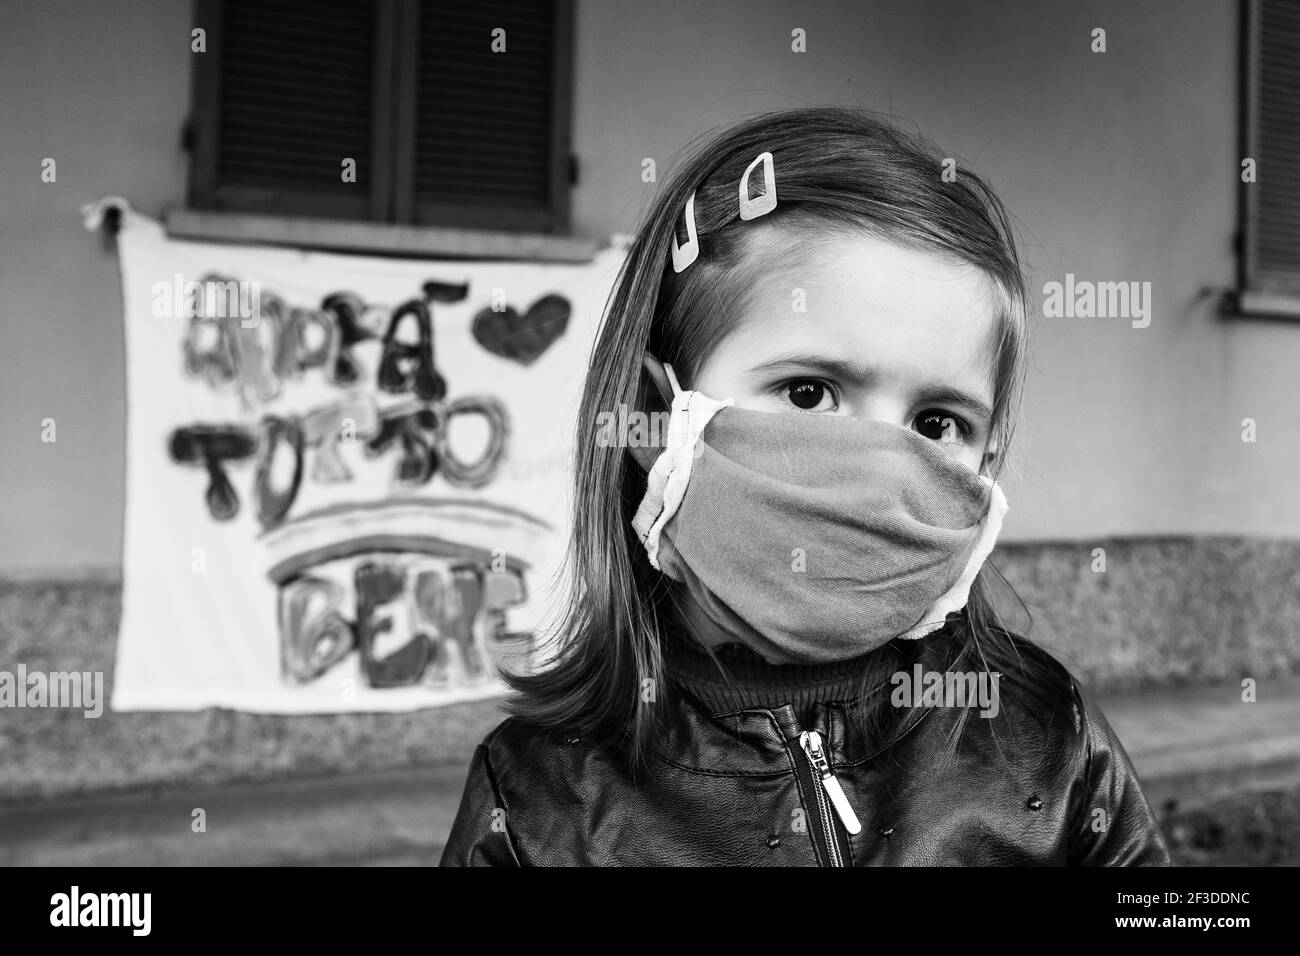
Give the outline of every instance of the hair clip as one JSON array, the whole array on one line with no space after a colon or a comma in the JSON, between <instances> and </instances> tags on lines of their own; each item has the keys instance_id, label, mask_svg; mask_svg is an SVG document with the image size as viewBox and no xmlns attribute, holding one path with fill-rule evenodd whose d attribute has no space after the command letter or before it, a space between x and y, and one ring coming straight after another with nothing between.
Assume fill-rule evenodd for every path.
<instances>
[{"instance_id":1,"label":"hair clip","mask_svg":"<svg viewBox=\"0 0 1300 956\"><path fill-rule=\"evenodd\" d=\"M674 271L680 273L689 266L698 258L699 250L699 244L694 215L695 192L693 191L687 201L685 208L685 218L687 230L687 240L685 244L678 246L674 227L672 251L672 260Z\"/></svg>"},{"instance_id":2,"label":"hair clip","mask_svg":"<svg viewBox=\"0 0 1300 956\"><path fill-rule=\"evenodd\" d=\"M755 158L746 169L740 180L739 187L739 203L740 219L748 221L769 213L776 208L777 201L773 155L769 151L765 151ZM751 198L748 194L749 177L759 162L763 163L764 192L759 196Z\"/></svg>"},{"instance_id":3,"label":"hair clip","mask_svg":"<svg viewBox=\"0 0 1300 956\"><path fill-rule=\"evenodd\" d=\"M765 151L757 156L748 166L740 179L738 190L739 219L746 221L753 220L769 213L777 207L774 161L771 151ZM692 264L698 257L700 249L694 214L695 192L693 191L687 201L685 208L685 222L687 230L687 241L680 245L676 242L675 223L671 251L674 271L679 274ZM748 189L750 175L761 162L763 166L763 193L750 198Z\"/></svg>"}]
</instances>

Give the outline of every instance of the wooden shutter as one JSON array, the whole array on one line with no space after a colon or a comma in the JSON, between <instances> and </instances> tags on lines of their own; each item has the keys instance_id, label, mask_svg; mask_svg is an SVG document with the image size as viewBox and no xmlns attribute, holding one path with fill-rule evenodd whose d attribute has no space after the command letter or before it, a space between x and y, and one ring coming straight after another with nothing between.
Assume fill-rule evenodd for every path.
<instances>
[{"instance_id":1,"label":"wooden shutter","mask_svg":"<svg viewBox=\"0 0 1300 956\"><path fill-rule=\"evenodd\" d=\"M191 206L200 209L348 218L457 227L559 233L568 232L569 148L572 0L325 0L196 0L196 25L207 30L208 53L195 55ZM343 183L341 162L346 156L357 161L357 183ZM493 29L505 30L506 52L492 52Z\"/></svg>"},{"instance_id":2,"label":"wooden shutter","mask_svg":"<svg viewBox=\"0 0 1300 956\"><path fill-rule=\"evenodd\" d=\"M207 53L196 54L193 205L199 208L339 218L387 218L390 179L386 111L391 85L391 60L381 48L392 39L385 25L392 3L361 0L224 0L196 4L196 24L207 31ZM356 160L356 182L343 182L343 159Z\"/></svg>"},{"instance_id":3,"label":"wooden shutter","mask_svg":"<svg viewBox=\"0 0 1300 956\"><path fill-rule=\"evenodd\" d=\"M1241 287L1260 301L1281 298L1300 300L1300 6L1289 0L1249 0L1245 5L1243 75L1245 102L1243 132L1245 156L1255 159L1257 182L1243 184L1243 246Z\"/></svg>"},{"instance_id":4,"label":"wooden shutter","mask_svg":"<svg viewBox=\"0 0 1300 956\"><path fill-rule=\"evenodd\" d=\"M417 40L409 101L399 110L397 151L404 160L398 179L398 193L411 203L400 217L424 224L553 232L568 230L571 3L540 0L492 0L483 4L427 0L418 4L413 32ZM493 30L504 30L505 52L492 52Z\"/></svg>"}]
</instances>

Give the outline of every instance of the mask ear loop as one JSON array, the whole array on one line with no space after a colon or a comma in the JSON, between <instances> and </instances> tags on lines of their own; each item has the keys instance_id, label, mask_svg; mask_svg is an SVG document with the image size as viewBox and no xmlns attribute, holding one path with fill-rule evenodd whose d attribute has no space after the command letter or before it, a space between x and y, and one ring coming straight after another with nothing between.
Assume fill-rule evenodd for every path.
<instances>
[{"instance_id":1,"label":"mask ear loop","mask_svg":"<svg viewBox=\"0 0 1300 956\"><path fill-rule=\"evenodd\" d=\"M694 461L702 451L701 435L710 420L721 408L734 405L734 400L716 401L696 392L683 391L671 366L663 363L664 374L673 392L671 417L668 430L668 445L655 460L647 475L646 491L632 520L633 527L645 548L652 568L663 571L658 561L660 533L676 513L684 497Z\"/></svg>"},{"instance_id":2,"label":"mask ear loop","mask_svg":"<svg viewBox=\"0 0 1300 956\"><path fill-rule=\"evenodd\" d=\"M674 371L671 365L667 363L663 363L663 368L671 386L674 399L682 392Z\"/></svg>"},{"instance_id":3,"label":"mask ear loop","mask_svg":"<svg viewBox=\"0 0 1300 956\"><path fill-rule=\"evenodd\" d=\"M681 390L671 366L661 362L653 353L646 351L643 357L643 368L650 378L664 405L671 408L674 400Z\"/></svg>"}]
</instances>

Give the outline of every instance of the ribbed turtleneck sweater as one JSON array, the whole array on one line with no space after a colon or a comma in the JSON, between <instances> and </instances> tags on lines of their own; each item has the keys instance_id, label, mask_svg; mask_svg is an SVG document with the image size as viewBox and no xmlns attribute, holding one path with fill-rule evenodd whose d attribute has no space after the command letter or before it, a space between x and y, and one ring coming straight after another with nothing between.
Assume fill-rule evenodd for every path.
<instances>
[{"instance_id":1,"label":"ribbed turtleneck sweater","mask_svg":"<svg viewBox=\"0 0 1300 956\"><path fill-rule=\"evenodd\" d=\"M680 627L665 627L663 650L666 665L673 678L714 715L749 708L776 708L789 703L804 726L809 726L815 703L850 700L858 696L867 655L840 662L821 664L771 664L749 648L739 644L727 644L714 649L725 671L725 676L701 644Z\"/></svg>"}]
</instances>

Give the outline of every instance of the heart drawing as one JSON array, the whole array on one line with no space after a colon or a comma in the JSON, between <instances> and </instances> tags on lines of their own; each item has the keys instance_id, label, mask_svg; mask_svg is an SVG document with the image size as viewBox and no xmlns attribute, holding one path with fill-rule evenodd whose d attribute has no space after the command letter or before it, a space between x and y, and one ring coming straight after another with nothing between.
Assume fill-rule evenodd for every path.
<instances>
[{"instance_id":1,"label":"heart drawing","mask_svg":"<svg viewBox=\"0 0 1300 956\"><path fill-rule=\"evenodd\" d=\"M566 330L572 309L570 302L561 295L550 294L538 300L522 316L512 305L499 312L486 307L475 315L472 324L473 337L490 353L527 366L543 354Z\"/></svg>"}]
</instances>

